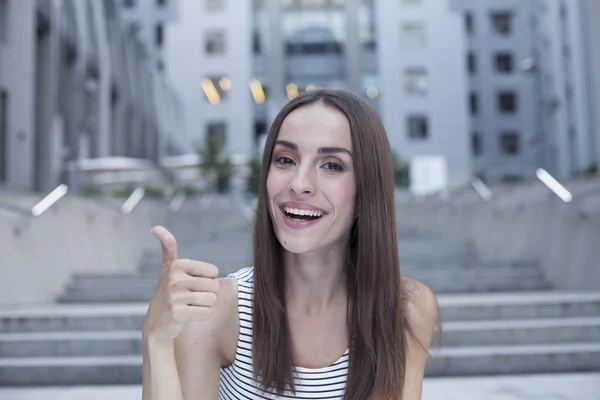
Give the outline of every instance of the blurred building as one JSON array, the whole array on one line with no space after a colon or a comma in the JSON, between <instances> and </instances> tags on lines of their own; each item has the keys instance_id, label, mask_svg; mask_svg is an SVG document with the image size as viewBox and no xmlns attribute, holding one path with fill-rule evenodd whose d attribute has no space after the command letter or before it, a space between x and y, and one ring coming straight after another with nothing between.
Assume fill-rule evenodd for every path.
<instances>
[{"instance_id":1,"label":"blurred building","mask_svg":"<svg viewBox=\"0 0 600 400\"><path fill-rule=\"evenodd\" d=\"M449 183L454 186L465 184L471 175L468 129L467 98L464 92L464 38L459 14L451 12L446 2L407 0L389 2L382 0L207 0L191 1L181 0L178 22L168 27L165 58L168 62L168 73L186 105L186 123L191 143L207 135L222 137L230 152L248 157L253 154L274 116L285 103L299 93L317 87L345 88L359 94L379 112L387 129L393 149L407 162L415 155L440 155L445 157L449 168Z\"/></svg>"},{"instance_id":2,"label":"blurred building","mask_svg":"<svg viewBox=\"0 0 600 400\"><path fill-rule=\"evenodd\" d=\"M562 179L590 168L600 160L599 134L600 58L600 31L596 23L600 18L600 2L593 0L473 1L451 0L453 8L462 12L468 47L466 56L469 78L472 152L474 159L474 173L489 181L510 181L533 178L537 169L541 166Z\"/></svg>"},{"instance_id":3,"label":"blurred building","mask_svg":"<svg viewBox=\"0 0 600 400\"><path fill-rule=\"evenodd\" d=\"M488 181L514 181L533 176L540 165L540 155L543 149L538 144L539 127L536 104L535 77L524 69L533 55L535 27L532 23L535 13L535 3L530 1L509 0L500 2L491 0L475 1L452 0L453 8L461 12L463 17L463 31L467 41L467 50L462 54L466 62L468 78L469 115L471 119L471 147L475 174Z\"/></svg>"},{"instance_id":4,"label":"blurred building","mask_svg":"<svg viewBox=\"0 0 600 400\"><path fill-rule=\"evenodd\" d=\"M600 2L596 0L539 0L535 2L536 8L536 50L530 70L537 80L540 99L538 107L541 111L542 135L539 140L544 149L543 160L545 165L558 176L563 177L581 173L597 171L600 161L600 24Z\"/></svg>"},{"instance_id":5,"label":"blurred building","mask_svg":"<svg viewBox=\"0 0 600 400\"><path fill-rule=\"evenodd\" d=\"M92 158L119 156L157 160L161 154L179 151L176 136L182 129L181 103L157 66L157 62L124 21L114 0L37 0L0 0L0 185L11 188L49 190L61 183L76 183L76 174L67 174L67 166L70 162Z\"/></svg>"}]
</instances>

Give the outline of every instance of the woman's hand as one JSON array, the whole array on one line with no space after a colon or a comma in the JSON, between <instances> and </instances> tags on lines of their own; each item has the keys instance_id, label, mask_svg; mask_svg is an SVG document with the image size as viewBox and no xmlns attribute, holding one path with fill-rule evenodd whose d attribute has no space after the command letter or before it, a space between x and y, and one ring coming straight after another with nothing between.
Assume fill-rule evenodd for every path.
<instances>
[{"instance_id":1,"label":"woman's hand","mask_svg":"<svg viewBox=\"0 0 600 400\"><path fill-rule=\"evenodd\" d=\"M166 229L158 225L151 230L161 243L162 249L162 261L156 293L151 301L145 318L143 330L144 337L154 341L172 341L179 335L188 322L206 320L210 318L212 309L216 304L219 291L218 268L214 265L199 261L182 259L178 259L176 238Z\"/></svg>"}]
</instances>

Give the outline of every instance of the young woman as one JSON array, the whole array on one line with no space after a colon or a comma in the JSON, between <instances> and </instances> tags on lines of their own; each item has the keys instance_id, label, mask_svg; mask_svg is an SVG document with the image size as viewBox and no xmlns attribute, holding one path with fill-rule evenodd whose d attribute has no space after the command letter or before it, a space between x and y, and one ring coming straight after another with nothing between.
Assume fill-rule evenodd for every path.
<instances>
[{"instance_id":1,"label":"young woman","mask_svg":"<svg viewBox=\"0 0 600 400\"><path fill-rule=\"evenodd\" d=\"M396 233L392 158L386 133L375 111L354 94L337 90L318 90L300 95L285 106L273 122L265 146L253 239L254 264L219 280L217 267L198 261L177 259L176 239L162 226L153 229L163 248L162 267L156 294L150 304L143 330L144 343L143 400L208 399L333 399L416 400L421 398L422 383L427 353L437 321L437 301L433 292L420 282L400 275Z\"/></svg>"}]
</instances>

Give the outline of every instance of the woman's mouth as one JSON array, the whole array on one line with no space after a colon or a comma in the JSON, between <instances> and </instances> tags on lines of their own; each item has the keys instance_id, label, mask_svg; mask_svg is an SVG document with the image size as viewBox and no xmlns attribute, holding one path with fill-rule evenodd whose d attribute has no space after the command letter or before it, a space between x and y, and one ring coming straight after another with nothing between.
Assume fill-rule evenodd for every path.
<instances>
[{"instance_id":1,"label":"woman's mouth","mask_svg":"<svg viewBox=\"0 0 600 400\"><path fill-rule=\"evenodd\" d=\"M294 223L294 227L301 227L296 224L307 225L305 226L312 225L311 222L316 222L324 216L328 214L327 212L319 210L311 210L288 207L285 206L280 208L283 213L286 220Z\"/></svg>"}]
</instances>

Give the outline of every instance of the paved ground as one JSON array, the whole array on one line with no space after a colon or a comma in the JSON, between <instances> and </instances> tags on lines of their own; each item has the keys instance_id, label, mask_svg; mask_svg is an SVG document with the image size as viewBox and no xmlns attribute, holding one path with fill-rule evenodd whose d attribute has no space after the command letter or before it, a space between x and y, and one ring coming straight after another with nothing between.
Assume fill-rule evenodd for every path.
<instances>
[{"instance_id":1,"label":"paved ground","mask_svg":"<svg viewBox=\"0 0 600 400\"><path fill-rule=\"evenodd\" d=\"M425 380L422 400L600 400L600 373L593 373L589 374L579 373L577 374L537 375L465 378L430 378ZM102 400L108 399L115 400L139 400L141 396L141 386L136 386L107 387L46 388L20 389L0 388L0 400Z\"/></svg>"}]
</instances>

